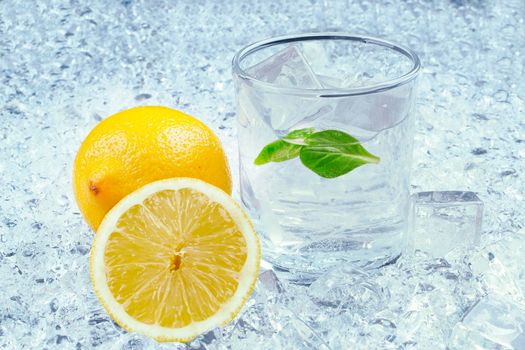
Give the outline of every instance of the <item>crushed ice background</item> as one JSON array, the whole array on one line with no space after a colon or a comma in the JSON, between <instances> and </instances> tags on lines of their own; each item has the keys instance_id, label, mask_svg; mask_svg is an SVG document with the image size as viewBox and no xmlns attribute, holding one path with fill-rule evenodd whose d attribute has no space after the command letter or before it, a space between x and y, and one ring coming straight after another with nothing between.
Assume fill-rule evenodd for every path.
<instances>
[{"instance_id":1,"label":"crushed ice background","mask_svg":"<svg viewBox=\"0 0 525 350\"><path fill-rule=\"evenodd\" d=\"M525 237L517 233L524 227L525 161L525 1L325 1L230 1L122 1L116 2L50 1L34 3L0 0L0 183L0 348L5 349L257 349L344 349L473 349L475 345L492 349L525 348ZM72 161L81 141L100 120L120 110L141 104L161 104L181 109L204 120L222 138L237 180L234 92L230 70L231 56L245 44L274 35L325 30L336 30L379 36L406 44L419 53L423 64L417 102L417 130L413 169L413 190L475 190L486 205L480 248L455 262L418 256L375 271L361 271L347 265L323 277L308 288L277 281L272 271L263 271L255 291L240 316L230 326L206 334L190 344L161 344L136 334L128 334L111 321L94 296L88 277L88 257L92 235L74 203L71 181Z\"/></svg>"}]
</instances>

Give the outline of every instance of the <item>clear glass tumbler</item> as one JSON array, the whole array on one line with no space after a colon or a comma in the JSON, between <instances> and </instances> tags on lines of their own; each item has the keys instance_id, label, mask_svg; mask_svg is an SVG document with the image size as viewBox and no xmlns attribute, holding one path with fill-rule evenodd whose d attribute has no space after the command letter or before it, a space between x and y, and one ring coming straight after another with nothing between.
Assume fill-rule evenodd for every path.
<instances>
[{"instance_id":1,"label":"clear glass tumbler","mask_svg":"<svg viewBox=\"0 0 525 350\"><path fill-rule=\"evenodd\" d=\"M337 264L349 262L364 267L378 267L398 257L402 251L406 229L414 127L413 104L416 78L420 67L419 59L413 51L400 45L374 38L337 33L319 33L281 37L257 42L242 49L232 60L238 109L238 140L240 163L240 188L242 201L251 214L262 240L263 258L273 264L275 269L291 273L290 278L304 282ZM303 158L302 148L263 164L255 164L265 146L280 139L299 146L312 145L313 139L304 135L329 130L330 137L345 134L346 145L323 144L324 149L332 154L319 158L314 165L306 166L311 160ZM321 175L311 170L312 166L337 172L351 163L352 159L336 153L350 144L347 140L353 140L378 159L336 177L332 173Z\"/></svg>"}]
</instances>

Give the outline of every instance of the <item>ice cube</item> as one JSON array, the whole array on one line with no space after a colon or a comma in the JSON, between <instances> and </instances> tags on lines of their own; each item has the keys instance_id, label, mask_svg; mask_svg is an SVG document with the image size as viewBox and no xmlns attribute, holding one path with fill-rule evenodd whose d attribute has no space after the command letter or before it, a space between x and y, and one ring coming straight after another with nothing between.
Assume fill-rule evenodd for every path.
<instances>
[{"instance_id":1,"label":"ice cube","mask_svg":"<svg viewBox=\"0 0 525 350\"><path fill-rule=\"evenodd\" d=\"M354 96L344 97L340 98L334 111L335 119L343 119L344 122L356 127L369 131L378 132L392 127L398 124L408 116L412 105L412 84L406 84L395 88L384 91Z\"/></svg>"},{"instance_id":2,"label":"ice cube","mask_svg":"<svg viewBox=\"0 0 525 350\"><path fill-rule=\"evenodd\" d=\"M509 299L505 299L492 296L488 296L475 305L461 321L453 329L449 349L525 349L525 308L521 305L514 303Z\"/></svg>"},{"instance_id":3,"label":"ice cube","mask_svg":"<svg viewBox=\"0 0 525 350\"><path fill-rule=\"evenodd\" d=\"M405 84L388 90L350 96L340 96L326 99L321 113L313 114L304 120L311 121L315 121L316 126L321 129L330 129L337 128L345 131L362 141L366 141L372 139L381 131L391 128L404 121L408 116L412 107L412 84ZM317 79L325 89L345 89L344 81L336 77L318 74Z\"/></svg>"},{"instance_id":4,"label":"ice cube","mask_svg":"<svg viewBox=\"0 0 525 350\"><path fill-rule=\"evenodd\" d=\"M258 115L279 137L284 135L294 128L304 120L314 120L332 110L323 106L321 100L315 96L303 96L263 91L244 93L239 102L241 110L247 105L253 106L257 112L246 111L253 116ZM247 69L246 72L256 79L285 88L290 87L305 89L319 89L323 87L312 70L310 66L298 48L292 45L286 48L261 62ZM254 90L249 85L244 89ZM241 83L241 93L243 88Z\"/></svg>"},{"instance_id":5,"label":"ice cube","mask_svg":"<svg viewBox=\"0 0 525 350\"><path fill-rule=\"evenodd\" d=\"M334 67L333 63L330 59L330 52L322 41L306 41L301 43L302 52L305 58L310 64L312 68L324 69L327 67Z\"/></svg>"},{"instance_id":6,"label":"ice cube","mask_svg":"<svg viewBox=\"0 0 525 350\"><path fill-rule=\"evenodd\" d=\"M247 73L259 80L266 82L271 83L285 87L296 87L309 89L321 88L322 86L318 81L310 66L303 55L296 46L292 45L277 53L263 61L247 69Z\"/></svg>"},{"instance_id":7,"label":"ice cube","mask_svg":"<svg viewBox=\"0 0 525 350\"><path fill-rule=\"evenodd\" d=\"M449 257L449 253L456 252L462 249L474 246L479 243L483 207L483 203L474 192L450 191L438 191L436 192L421 192L413 194L410 201L410 228L408 234L408 251L413 252L417 250L425 252L434 257Z\"/></svg>"},{"instance_id":8,"label":"ice cube","mask_svg":"<svg viewBox=\"0 0 525 350\"><path fill-rule=\"evenodd\" d=\"M525 305L525 266L521 263L516 263L523 259L523 253L525 250L525 231L521 231L499 240L482 248L472 256L468 258L473 271L476 275L480 275L488 292L494 295L511 298L514 302L518 302Z\"/></svg>"}]
</instances>

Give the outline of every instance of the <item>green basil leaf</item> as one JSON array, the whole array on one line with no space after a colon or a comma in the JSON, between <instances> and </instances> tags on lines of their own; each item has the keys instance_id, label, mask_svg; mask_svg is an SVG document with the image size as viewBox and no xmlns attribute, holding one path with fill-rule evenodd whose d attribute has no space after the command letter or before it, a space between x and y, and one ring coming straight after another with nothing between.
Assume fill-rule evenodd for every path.
<instances>
[{"instance_id":1,"label":"green basil leaf","mask_svg":"<svg viewBox=\"0 0 525 350\"><path fill-rule=\"evenodd\" d=\"M260 165L270 162L280 162L292 159L299 156L302 162L305 166L319 175L326 178L334 178L345 174L360 166L370 163L378 163L380 159L366 150L356 138L344 132L336 130L328 130L317 132L312 128L306 128L304 129L294 130L282 138L267 145L260 152L254 163Z\"/></svg>"},{"instance_id":2,"label":"green basil leaf","mask_svg":"<svg viewBox=\"0 0 525 350\"><path fill-rule=\"evenodd\" d=\"M262 165L271 162L282 162L299 156L300 150L304 144L306 137L314 133L314 128L306 128L304 129L294 130L279 140L277 140L265 146L261 151L255 160L253 164Z\"/></svg>"},{"instance_id":3,"label":"green basil leaf","mask_svg":"<svg viewBox=\"0 0 525 350\"><path fill-rule=\"evenodd\" d=\"M361 143L357 139L350 135L344 132L336 130L326 130L318 132L309 135L305 141L307 145L312 146L319 146L342 145L352 145Z\"/></svg>"},{"instance_id":4,"label":"green basil leaf","mask_svg":"<svg viewBox=\"0 0 525 350\"><path fill-rule=\"evenodd\" d=\"M315 132L316 131L312 128L306 128L302 129L294 130L282 138L283 141L294 144L299 145L305 145L305 141L306 137L307 137Z\"/></svg>"},{"instance_id":5,"label":"green basil leaf","mask_svg":"<svg viewBox=\"0 0 525 350\"><path fill-rule=\"evenodd\" d=\"M360 166L370 163L377 163L381 160L376 156L370 153L352 136L340 131L334 130L327 130L312 134L305 139L306 145L300 149L300 158L303 164L318 175L327 178L334 178L345 174Z\"/></svg>"},{"instance_id":6,"label":"green basil leaf","mask_svg":"<svg viewBox=\"0 0 525 350\"><path fill-rule=\"evenodd\" d=\"M262 165L271 162L280 162L292 159L298 156L300 151L303 146L293 144L286 142L282 140L277 140L265 146L261 151L253 163L257 165Z\"/></svg>"}]
</instances>

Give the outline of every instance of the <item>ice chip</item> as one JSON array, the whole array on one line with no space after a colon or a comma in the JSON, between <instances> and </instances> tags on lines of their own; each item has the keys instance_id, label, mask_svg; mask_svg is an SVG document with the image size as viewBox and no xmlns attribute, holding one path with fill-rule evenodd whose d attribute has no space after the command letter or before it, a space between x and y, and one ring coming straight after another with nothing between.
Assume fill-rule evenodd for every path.
<instances>
[{"instance_id":1,"label":"ice chip","mask_svg":"<svg viewBox=\"0 0 525 350\"><path fill-rule=\"evenodd\" d=\"M310 66L303 55L296 46L290 46L263 61L245 70L255 78L262 81L286 87L295 87L309 89L321 88L322 86L317 79Z\"/></svg>"},{"instance_id":2,"label":"ice chip","mask_svg":"<svg viewBox=\"0 0 525 350\"><path fill-rule=\"evenodd\" d=\"M523 253L525 250L525 231L521 231L483 247L469 258L470 264L474 273L480 276L490 294L511 298L514 302L518 302L525 305L525 266L521 263L516 263L523 259Z\"/></svg>"},{"instance_id":3,"label":"ice chip","mask_svg":"<svg viewBox=\"0 0 525 350\"><path fill-rule=\"evenodd\" d=\"M357 267L346 265L342 265L334 268L311 284L308 290L308 294L313 300L317 304L324 307L331 307L339 309L346 309L365 314L370 314L380 307L384 298L382 288L373 282L367 272Z\"/></svg>"},{"instance_id":4,"label":"ice chip","mask_svg":"<svg viewBox=\"0 0 525 350\"><path fill-rule=\"evenodd\" d=\"M280 315L278 310L264 302L258 302L250 306L248 306L242 313L236 322L234 331L232 333L231 337L236 337L245 338L248 333L254 333L259 336L268 337L277 332L282 327L280 323Z\"/></svg>"},{"instance_id":5,"label":"ice chip","mask_svg":"<svg viewBox=\"0 0 525 350\"><path fill-rule=\"evenodd\" d=\"M417 250L425 252L434 257L447 257L451 253L466 248L474 246L479 243L483 207L483 203L474 192L451 191L421 192L411 195L410 212L410 227L408 235L408 249L410 253Z\"/></svg>"},{"instance_id":6,"label":"ice chip","mask_svg":"<svg viewBox=\"0 0 525 350\"><path fill-rule=\"evenodd\" d=\"M452 333L450 343L450 349L525 349L525 308L521 305L514 303L508 298L505 299L492 296L487 296L474 306L464 318L464 319L455 326Z\"/></svg>"},{"instance_id":7,"label":"ice chip","mask_svg":"<svg viewBox=\"0 0 525 350\"><path fill-rule=\"evenodd\" d=\"M269 338L278 333L284 326L292 313L286 306L287 299L285 293L285 288L272 269L268 269L261 272L254 291L239 315L230 325L222 338L219 343L230 344L235 344L234 348L244 348L246 344L256 343Z\"/></svg>"},{"instance_id":8,"label":"ice chip","mask_svg":"<svg viewBox=\"0 0 525 350\"><path fill-rule=\"evenodd\" d=\"M249 347L253 349L285 348L296 349L330 349L317 330L313 329L304 318L291 308L292 299L285 297L285 288L272 270L265 270L260 275L256 289L246 306L234 323L227 335L214 344L220 348L219 344L236 349L243 349ZM296 295L300 300L304 300L301 294ZM302 315L304 310L299 310Z\"/></svg>"},{"instance_id":9,"label":"ice chip","mask_svg":"<svg viewBox=\"0 0 525 350\"><path fill-rule=\"evenodd\" d=\"M282 294L285 290L283 285L273 270L267 270L260 273L259 278L259 283L264 289L267 293L276 296Z\"/></svg>"},{"instance_id":10,"label":"ice chip","mask_svg":"<svg viewBox=\"0 0 525 350\"><path fill-rule=\"evenodd\" d=\"M412 256L403 255L395 264L383 267L383 274L389 278L388 286L391 296L387 306L396 316L381 312L381 316L394 321L396 325L396 341L403 344L413 344L415 349L441 349L449 338L450 332L456 323L460 321L467 310L481 298L484 293L475 276L472 275L468 266L462 263L451 263L444 259L428 259L427 255L418 252Z\"/></svg>"},{"instance_id":11,"label":"ice chip","mask_svg":"<svg viewBox=\"0 0 525 350\"><path fill-rule=\"evenodd\" d=\"M328 350L330 350L329 346L315 330L300 318L296 316L291 316L289 321L276 336L280 340L278 348L287 349L285 348L296 349Z\"/></svg>"}]
</instances>

